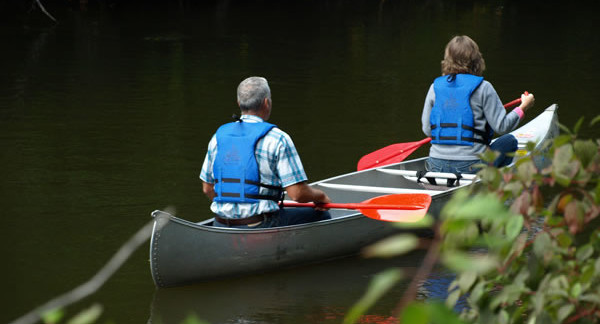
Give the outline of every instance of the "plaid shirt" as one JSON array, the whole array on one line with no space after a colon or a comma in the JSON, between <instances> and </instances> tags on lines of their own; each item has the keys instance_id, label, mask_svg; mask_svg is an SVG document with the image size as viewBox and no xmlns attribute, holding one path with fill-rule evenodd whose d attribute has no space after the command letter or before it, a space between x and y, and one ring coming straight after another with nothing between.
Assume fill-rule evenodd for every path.
<instances>
[{"instance_id":1,"label":"plaid shirt","mask_svg":"<svg viewBox=\"0 0 600 324\"><path fill-rule=\"evenodd\" d=\"M260 174L260 182L267 185L280 186L284 188L300 182L308 181L297 151L289 135L276 127L270 130L266 135L257 142L255 152ZM279 207L276 202L268 200L261 200L257 203L224 203L212 202L210 210L220 216L230 218L244 218L263 213L277 211ZM206 183L214 184L215 180L212 172L215 158L217 153L216 133L210 140L207 152L199 178ZM241 119L245 122L263 122L261 118L251 115L242 115ZM260 186L260 194L272 194L272 191Z\"/></svg>"}]
</instances>

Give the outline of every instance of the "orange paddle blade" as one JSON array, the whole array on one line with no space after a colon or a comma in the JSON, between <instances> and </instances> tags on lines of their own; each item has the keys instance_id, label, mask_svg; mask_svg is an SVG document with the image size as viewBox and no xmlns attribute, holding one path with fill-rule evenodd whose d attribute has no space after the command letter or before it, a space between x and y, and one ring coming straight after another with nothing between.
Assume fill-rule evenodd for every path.
<instances>
[{"instance_id":1,"label":"orange paddle blade","mask_svg":"<svg viewBox=\"0 0 600 324\"><path fill-rule=\"evenodd\" d=\"M432 199L430 195L426 194L394 194L376 197L365 201L361 204L376 206L386 205L391 207L394 206L413 206L418 207L413 209L379 208L375 209L371 208L360 208L359 211L364 215L373 219L391 222L416 222L422 219L426 214L431 203Z\"/></svg>"},{"instance_id":2,"label":"orange paddle blade","mask_svg":"<svg viewBox=\"0 0 600 324\"><path fill-rule=\"evenodd\" d=\"M359 161L357 167L357 171L373 168L403 161L405 159L417 149L423 145L431 141L431 138L425 138L425 139L415 142L393 144L363 156Z\"/></svg>"},{"instance_id":3,"label":"orange paddle blade","mask_svg":"<svg viewBox=\"0 0 600 324\"><path fill-rule=\"evenodd\" d=\"M284 201L283 204L284 207L309 207L313 208L318 207L348 209L354 209L359 211L364 215L372 219L394 222L416 222L423 218L427 212L432 200L429 194L415 193L413 194L394 194L375 197L360 203L326 203L322 204L308 203L303 203Z\"/></svg>"}]
</instances>

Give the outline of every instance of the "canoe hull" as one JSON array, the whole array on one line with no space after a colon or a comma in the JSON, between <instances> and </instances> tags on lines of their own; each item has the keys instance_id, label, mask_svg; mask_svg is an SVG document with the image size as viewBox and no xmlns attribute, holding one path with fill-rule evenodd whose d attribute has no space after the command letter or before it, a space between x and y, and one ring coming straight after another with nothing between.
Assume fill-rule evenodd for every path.
<instances>
[{"instance_id":1,"label":"canoe hull","mask_svg":"<svg viewBox=\"0 0 600 324\"><path fill-rule=\"evenodd\" d=\"M154 211L155 227L151 243L151 269L155 284L160 287L174 286L227 277L240 276L298 265L328 260L358 253L364 247L399 230L390 223L370 219L359 214L347 217L301 225L261 230L244 230L212 227L209 222L199 224L191 223L160 211Z\"/></svg>"}]
</instances>

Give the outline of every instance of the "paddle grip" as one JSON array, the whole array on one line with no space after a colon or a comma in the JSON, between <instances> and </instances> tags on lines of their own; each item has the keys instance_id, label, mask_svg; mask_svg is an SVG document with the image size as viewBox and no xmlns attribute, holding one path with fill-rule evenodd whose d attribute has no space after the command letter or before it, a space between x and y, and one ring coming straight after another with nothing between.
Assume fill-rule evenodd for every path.
<instances>
[{"instance_id":1,"label":"paddle grip","mask_svg":"<svg viewBox=\"0 0 600 324\"><path fill-rule=\"evenodd\" d=\"M510 108L517 105L521 104L522 101L521 98L517 98L517 99L511 101L505 104L504 103L504 108ZM525 91L524 94L527 95L530 93L527 91Z\"/></svg>"}]
</instances>

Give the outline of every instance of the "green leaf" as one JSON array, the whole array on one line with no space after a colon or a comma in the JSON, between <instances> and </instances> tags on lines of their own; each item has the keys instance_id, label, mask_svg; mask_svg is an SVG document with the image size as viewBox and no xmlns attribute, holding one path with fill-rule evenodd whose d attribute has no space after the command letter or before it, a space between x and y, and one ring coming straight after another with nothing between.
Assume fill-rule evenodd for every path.
<instances>
[{"instance_id":1,"label":"green leaf","mask_svg":"<svg viewBox=\"0 0 600 324\"><path fill-rule=\"evenodd\" d=\"M452 251L447 251L442 257L443 262L447 267L456 272L460 272L471 271L479 275L487 273L496 268L499 264L499 263L496 257L489 255L476 255L467 253Z\"/></svg>"},{"instance_id":2,"label":"green leaf","mask_svg":"<svg viewBox=\"0 0 600 324\"><path fill-rule=\"evenodd\" d=\"M512 304L520 298L522 294L529 291L522 282L512 282L512 283L503 287L498 295L492 299L492 301L490 304L491 309L495 309L498 306L504 303Z\"/></svg>"},{"instance_id":3,"label":"green leaf","mask_svg":"<svg viewBox=\"0 0 600 324\"><path fill-rule=\"evenodd\" d=\"M523 189L523 184L520 182L514 181L516 182L511 182L504 185L504 189L503 187L504 192L510 192L514 196L518 195Z\"/></svg>"},{"instance_id":4,"label":"green leaf","mask_svg":"<svg viewBox=\"0 0 600 324\"><path fill-rule=\"evenodd\" d=\"M365 294L350 310L346 315L343 322L344 324L355 323L367 310L399 281L402 277L402 272L398 269L389 269L376 275L371 282Z\"/></svg>"},{"instance_id":5,"label":"green leaf","mask_svg":"<svg viewBox=\"0 0 600 324\"><path fill-rule=\"evenodd\" d=\"M468 272L464 272L459 276L458 281L458 286L460 289L460 291L464 293L468 291L475 282L477 278L477 274L476 273L471 271L466 271Z\"/></svg>"},{"instance_id":6,"label":"green leaf","mask_svg":"<svg viewBox=\"0 0 600 324\"><path fill-rule=\"evenodd\" d=\"M600 295L598 294L587 294L580 296L579 301L589 302L591 303L600 304Z\"/></svg>"},{"instance_id":7,"label":"green leaf","mask_svg":"<svg viewBox=\"0 0 600 324\"><path fill-rule=\"evenodd\" d=\"M595 196L594 200L596 204L600 204L600 182L599 180L595 189Z\"/></svg>"},{"instance_id":8,"label":"green leaf","mask_svg":"<svg viewBox=\"0 0 600 324\"><path fill-rule=\"evenodd\" d=\"M597 116L593 119L592 120L589 125L590 125L590 127L595 125L596 123L600 122L600 115Z\"/></svg>"},{"instance_id":9,"label":"green leaf","mask_svg":"<svg viewBox=\"0 0 600 324\"><path fill-rule=\"evenodd\" d=\"M508 240L512 240L516 238L520 233L523 227L523 217L520 215L514 215L509 218L505 228L506 234Z\"/></svg>"},{"instance_id":10,"label":"green leaf","mask_svg":"<svg viewBox=\"0 0 600 324\"><path fill-rule=\"evenodd\" d=\"M533 304L534 312L535 314L539 314L543 309L546 301L546 294L540 293L533 295Z\"/></svg>"},{"instance_id":11,"label":"green leaf","mask_svg":"<svg viewBox=\"0 0 600 324\"><path fill-rule=\"evenodd\" d=\"M397 228L405 229L426 228L431 228L435 221L435 218L428 213L425 216L418 221L414 222L399 222L393 223L393 226Z\"/></svg>"},{"instance_id":12,"label":"green leaf","mask_svg":"<svg viewBox=\"0 0 600 324\"><path fill-rule=\"evenodd\" d=\"M481 155L481 160L486 161L484 162L492 163L499 155L499 153L489 149L488 149L482 154Z\"/></svg>"},{"instance_id":13,"label":"green leaf","mask_svg":"<svg viewBox=\"0 0 600 324\"><path fill-rule=\"evenodd\" d=\"M560 147L572 141L572 136L570 135L559 135L554 139L553 148L555 149Z\"/></svg>"},{"instance_id":14,"label":"green leaf","mask_svg":"<svg viewBox=\"0 0 600 324\"><path fill-rule=\"evenodd\" d=\"M378 257L387 258L396 256L404 254L413 250L418 246L418 240L416 236L412 234L400 234L382 240L366 248L364 254L368 257Z\"/></svg>"},{"instance_id":15,"label":"green leaf","mask_svg":"<svg viewBox=\"0 0 600 324\"><path fill-rule=\"evenodd\" d=\"M544 263L546 263L548 258L548 254L552 252L552 244L550 236L546 233L540 233L536 238L533 245L533 249L534 253L540 260L544 260Z\"/></svg>"},{"instance_id":16,"label":"green leaf","mask_svg":"<svg viewBox=\"0 0 600 324\"><path fill-rule=\"evenodd\" d=\"M498 324L505 324L509 323L510 319L510 317L507 311L503 309L499 312L498 316L497 321Z\"/></svg>"},{"instance_id":17,"label":"green leaf","mask_svg":"<svg viewBox=\"0 0 600 324\"><path fill-rule=\"evenodd\" d=\"M573 129L573 132L576 134L578 134L582 124L585 118L583 116L579 118L579 119L576 123Z\"/></svg>"},{"instance_id":18,"label":"green leaf","mask_svg":"<svg viewBox=\"0 0 600 324\"><path fill-rule=\"evenodd\" d=\"M573 134L570 129L566 126L560 123L558 125L561 130L566 133L570 135L574 135Z\"/></svg>"},{"instance_id":19,"label":"green leaf","mask_svg":"<svg viewBox=\"0 0 600 324\"><path fill-rule=\"evenodd\" d=\"M103 311L103 307L99 304L95 304L90 307L82 311L75 316L66 323L69 324L86 324L93 323L99 318Z\"/></svg>"},{"instance_id":20,"label":"green leaf","mask_svg":"<svg viewBox=\"0 0 600 324\"><path fill-rule=\"evenodd\" d=\"M568 305L563 305L563 306L559 308L557 315L557 321L558 323L562 323L564 319L565 319L575 310L575 306L572 304L566 304Z\"/></svg>"},{"instance_id":21,"label":"green leaf","mask_svg":"<svg viewBox=\"0 0 600 324\"><path fill-rule=\"evenodd\" d=\"M574 152L581 162L582 165L585 169L593 159L598 152L598 148L596 144L590 140L582 141L584 140L576 140L574 144Z\"/></svg>"},{"instance_id":22,"label":"green leaf","mask_svg":"<svg viewBox=\"0 0 600 324\"><path fill-rule=\"evenodd\" d=\"M47 324L54 324L60 322L60 320L64 317L65 313L63 309L55 309L42 314L42 316L43 322Z\"/></svg>"},{"instance_id":23,"label":"green leaf","mask_svg":"<svg viewBox=\"0 0 600 324\"><path fill-rule=\"evenodd\" d=\"M478 173L483 183L489 184L493 186L494 187L498 187L498 186L501 182L501 175L498 169L494 168L487 167L483 169Z\"/></svg>"},{"instance_id":24,"label":"green leaf","mask_svg":"<svg viewBox=\"0 0 600 324\"><path fill-rule=\"evenodd\" d=\"M517 170L518 175L522 182L523 181L528 187L530 186L533 179L533 177L537 172L537 170L534 163L531 160L518 165Z\"/></svg>"},{"instance_id":25,"label":"green leaf","mask_svg":"<svg viewBox=\"0 0 600 324\"><path fill-rule=\"evenodd\" d=\"M579 281L584 284L587 284L591 282L594 276L595 270L593 265L591 264L587 264L582 268L580 278L579 276Z\"/></svg>"},{"instance_id":26,"label":"green leaf","mask_svg":"<svg viewBox=\"0 0 600 324\"><path fill-rule=\"evenodd\" d=\"M449 308L453 308L456 304L461 295L461 292L458 288L450 293L446 299L445 305Z\"/></svg>"},{"instance_id":27,"label":"green leaf","mask_svg":"<svg viewBox=\"0 0 600 324\"><path fill-rule=\"evenodd\" d=\"M553 175L557 182L565 187L569 185L572 180L579 170L579 161L572 161L574 150L571 144L561 146L555 149L554 156L553 161L552 159Z\"/></svg>"},{"instance_id":28,"label":"green leaf","mask_svg":"<svg viewBox=\"0 0 600 324\"><path fill-rule=\"evenodd\" d=\"M492 220L503 217L508 213L505 207L494 194L478 194L474 196L469 196L465 193L455 199L453 198L443 209L442 214L448 218L456 220L466 220L470 221L487 219Z\"/></svg>"},{"instance_id":29,"label":"green leaf","mask_svg":"<svg viewBox=\"0 0 600 324\"><path fill-rule=\"evenodd\" d=\"M557 240L559 244L559 246L564 248L568 247L572 244L572 240L571 236L564 232L558 235L557 236Z\"/></svg>"},{"instance_id":30,"label":"green leaf","mask_svg":"<svg viewBox=\"0 0 600 324\"><path fill-rule=\"evenodd\" d=\"M439 302L432 302L427 304L431 319L431 324L464 324L455 312L447 307L443 304ZM402 323L413 323L411 322L406 322L402 321Z\"/></svg>"},{"instance_id":31,"label":"green leaf","mask_svg":"<svg viewBox=\"0 0 600 324\"><path fill-rule=\"evenodd\" d=\"M402 312L400 317L401 319L400 323L422 324L426 324L430 323L430 313L427 306L421 303L413 302L405 307Z\"/></svg>"},{"instance_id":32,"label":"green leaf","mask_svg":"<svg viewBox=\"0 0 600 324\"><path fill-rule=\"evenodd\" d=\"M209 324L208 322L200 320L195 314L190 314L180 323L183 324Z\"/></svg>"},{"instance_id":33,"label":"green leaf","mask_svg":"<svg viewBox=\"0 0 600 324\"><path fill-rule=\"evenodd\" d=\"M570 294L571 296L575 298L578 298L580 295L582 291L582 287L580 283L576 283L571 287Z\"/></svg>"},{"instance_id":34,"label":"green leaf","mask_svg":"<svg viewBox=\"0 0 600 324\"><path fill-rule=\"evenodd\" d=\"M482 281L479 281L473 288L471 292L469 297L472 302L477 303L481 298L484 294L486 285L486 283Z\"/></svg>"},{"instance_id":35,"label":"green leaf","mask_svg":"<svg viewBox=\"0 0 600 324\"><path fill-rule=\"evenodd\" d=\"M577 248L576 257L579 262L583 262L584 261L593 255L594 251L593 247L589 244L587 244Z\"/></svg>"}]
</instances>

